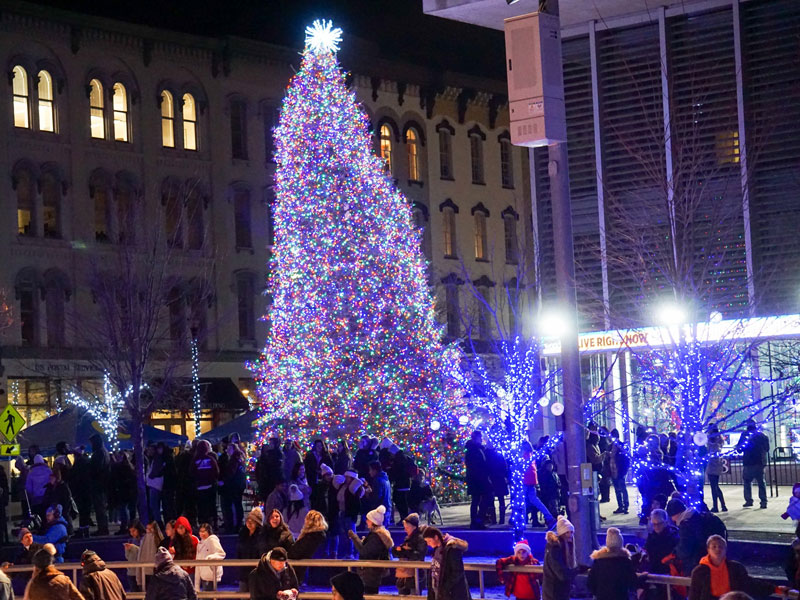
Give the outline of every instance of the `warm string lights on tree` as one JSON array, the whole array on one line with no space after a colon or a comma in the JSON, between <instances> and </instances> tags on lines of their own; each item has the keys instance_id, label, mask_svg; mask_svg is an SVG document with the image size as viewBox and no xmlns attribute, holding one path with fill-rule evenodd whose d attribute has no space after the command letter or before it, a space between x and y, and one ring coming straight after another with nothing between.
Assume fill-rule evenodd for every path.
<instances>
[{"instance_id":1,"label":"warm string lights on tree","mask_svg":"<svg viewBox=\"0 0 800 600\"><path fill-rule=\"evenodd\" d=\"M201 434L201 425L202 401L199 377L199 355L197 337L193 332L191 343L191 367L192 389L192 402L195 434L195 438L199 438Z\"/></svg>"},{"instance_id":2,"label":"warm string lights on tree","mask_svg":"<svg viewBox=\"0 0 800 600\"><path fill-rule=\"evenodd\" d=\"M446 375L461 356L456 348L441 344L442 329L435 319L434 300L428 287L427 266L420 245L420 233L413 226L410 203L396 188L381 159L374 155L367 117L348 88L335 55L342 33L329 22L316 22L308 31L300 70L291 81L281 111L280 123L274 132L276 165L274 224L275 235L268 288L272 301L269 310L270 333L260 359L248 365L255 373L260 404L260 444L273 435L307 441L359 435L386 436L430 468L436 458L432 448L449 432L457 432L461 393Z\"/></svg>"},{"instance_id":3,"label":"warm string lights on tree","mask_svg":"<svg viewBox=\"0 0 800 600\"><path fill-rule=\"evenodd\" d=\"M86 410L98 422L105 432L111 451L115 452L119 450L118 430L121 412L124 406L124 397L114 389L107 372L103 381L103 396L93 396L89 398L83 398L73 391L69 391L65 396L66 402Z\"/></svg>"}]
</instances>

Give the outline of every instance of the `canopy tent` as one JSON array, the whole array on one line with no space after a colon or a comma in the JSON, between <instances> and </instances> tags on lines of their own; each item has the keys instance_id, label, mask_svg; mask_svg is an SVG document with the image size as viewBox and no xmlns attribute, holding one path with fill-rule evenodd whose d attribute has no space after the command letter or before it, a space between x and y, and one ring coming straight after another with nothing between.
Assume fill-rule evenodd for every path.
<instances>
[{"instance_id":1,"label":"canopy tent","mask_svg":"<svg viewBox=\"0 0 800 600\"><path fill-rule=\"evenodd\" d=\"M258 417L258 410L250 410L242 415L203 434L200 437L212 443L218 443L224 438L236 433L240 436L241 441L248 442L254 442L256 435L256 421Z\"/></svg>"},{"instance_id":2,"label":"canopy tent","mask_svg":"<svg viewBox=\"0 0 800 600\"><path fill-rule=\"evenodd\" d=\"M69 406L58 413L21 431L17 438L16 443L20 444L24 453L30 445L37 445L40 449L40 454L47 456L55 454L55 447L57 443L62 441L66 442L71 446L83 445L90 446L89 439L93 434L98 433L107 441L107 437L102 427L86 409L73 406ZM177 435L145 424L143 428L143 438L145 442L162 442L172 447L182 445L187 441L187 436ZM130 425L128 421L121 420L118 429L118 437L121 449L129 449L133 447L129 433Z\"/></svg>"}]
</instances>

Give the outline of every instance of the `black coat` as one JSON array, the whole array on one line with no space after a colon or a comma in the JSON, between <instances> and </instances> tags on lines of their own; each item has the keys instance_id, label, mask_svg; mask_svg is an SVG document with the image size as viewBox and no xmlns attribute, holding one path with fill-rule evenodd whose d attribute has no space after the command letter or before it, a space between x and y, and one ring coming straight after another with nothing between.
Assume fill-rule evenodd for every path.
<instances>
[{"instance_id":1,"label":"black coat","mask_svg":"<svg viewBox=\"0 0 800 600\"><path fill-rule=\"evenodd\" d=\"M766 466L768 453L770 448L769 439L765 434L756 430L751 431L747 431L742 437L737 445L736 449L742 452L742 462L743 466L760 467Z\"/></svg>"},{"instance_id":2,"label":"black coat","mask_svg":"<svg viewBox=\"0 0 800 600\"><path fill-rule=\"evenodd\" d=\"M670 574L669 565L663 564L662 560L667 556L674 553L679 540L679 535L678 530L673 524L667 524L661 533L657 533L653 531L649 533L645 543L644 548L647 554L647 564L645 568L648 572L655 574Z\"/></svg>"},{"instance_id":3,"label":"black coat","mask_svg":"<svg viewBox=\"0 0 800 600\"><path fill-rule=\"evenodd\" d=\"M368 531L366 536L362 539L355 535L350 536L359 555L359 559L372 561L379 560L389 560L389 549L393 546L393 541L388 531L382 527ZM359 568L358 572L364 583L365 587L378 587L383 577L385 570L380 568Z\"/></svg>"},{"instance_id":4,"label":"black coat","mask_svg":"<svg viewBox=\"0 0 800 600\"><path fill-rule=\"evenodd\" d=\"M401 545L393 548L393 555L401 560L412 561L424 561L427 553L427 544L422 535L422 528L418 527L408 536L407 536ZM398 567L396 571L396 577L400 578L405 577L409 578L414 577L414 570Z\"/></svg>"},{"instance_id":5,"label":"black coat","mask_svg":"<svg viewBox=\"0 0 800 600\"><path fill-rule=\"evenodd\" d=\"M262 555L266 552L263 539L261 526L257 526L252 536L246 526L243 526L239 532L236 559L260 559ZM244 566L240 568L240 579L246 579L252 569L248 566Z\"/></svg>"},{"instance_id":6,"label":"black coat","mask_svg":"<svg viewBox=\"0 0 800 600\"><path fill-rule=\"evenodd\" d=\"M577 566L573 567L568 566L565 554L567 550L558 536L553 531L548 531L546 535L547 544L546 544L543 568L542 595L543 600L569 600L571 587L578 572Z\"/></svg>"},{"instance_id":7,"label":"black coat","mask_svg":"<svg viewBox=\"0 0 800 600\"><path fill-rule=\"evenodd\" d=\"M634 565L627 550L623 549L611 551L604 547L592 554L593 564L589 573L587 582L588 588L597 600L627 600L630 592L636 589L640 584Z\"/></svg>"},{"instance_id":8,"label":"black coat","mask_svg":"<svg viewBox=\"0 0 800 600\"><path fill-rule=\"evenodd\" d=\"M196 600L197 597L192 577L184 570L171 562L167 567L157 570L153 576L148 579L146 586L147 590L145 600Z\"/></svg>"},{"instance_id":9,"label":"black coat","mask_svg":"<svg viewBox=\"0 0 800 600\"><path fill-rule=\"evenodd\" d=\"M327 536L325 531L317 531L303 534L302 532L300 536L288 551L288 558L291 560L301 560L313 558L318 549L326 543ZM306 567L298 566L295 570L298 581L302 583L305 579Z\"/></svg>"},{"instance_id":10,"label":"black coat","mask_svg":"<svg viewBox=\"0 0 800 600\"><path fill-rule=\"evenodd\" d=\"M486 449L484 453L486 457L488 472L493 494L496 496L504 496L509 493L508 480L508 466L504 456L494 449Z\"/></svg>"},{"instance_id":11,"label":"black coat","mask_svg":"<svg viewBox=\"0 0 800 600\"><path fill-rule=\"evenodd\" d=\"M706 554L706 544L708 536L704 534L703 519L699 512L695 512L687 518L683 519L678 529L679 535L679 542L675 549L675 553L681 565L681 573L688 576L698 564L700 559Z\"/></svg>"},{"instance_id":12,"label":"black coat","mask_svg":"<svg viewBox=\"0 0 800 600\"><path fill-rule=\"evenodd\" d=\"M457 538L451 538L441 547L440 560L440 572L438 585L434 587L432 571L428 571L428 587L427 596L428 600L472 600L464 569L463 560L463 555L467 548L467 543ZM433 560L437 558L435 552Z\"/></svg>"},{"instance_id":13,"label":"black coat","mask_svg":"<svg viewBox=\"0 0 800 600\"><path fill-rule=\"evenodd\" d=\"M261 528L261 541L264 552L268 552L279 546L288 551L294 543L293 535L285 524L281 524L278 528L274 528L267 524Z\"/></svg>"},{"instance_id":14,"label":"black coat","mask_svg":"<svg viewBox=\"0 0 800 600\"><path fill-rule=\"evenodd\" d=\"M354 469L358 472L360 478L366 478L368 474L368 465L372 462L378 460L378 456L375 450L359 448L356 453L354 458L353 465ZM344 474L342 473L337 473L338 474Z\"/></svg>"},{"instance_id":15,"label":"black coat","mask_svg":"<svg viewBox=\"0 0 800 600\"><path fill-rule=\"evenodd\" d=\"M740 563L726 559L729 578L730 591L739 591L744 592L755 598L770 596L775 590L775 586L769 582L755 579L749 576L744 566ZM717 597L711 595L711 571L709 567L701 564L694 568L691 574L691 582L689 590L689 600L716 600Z\"/></svg>"},{"instance_id":16,"label":"black coat","mask_svg":"<svg viewBox=\"0 0 800 600\"><path fill-rule=\"evenodd\" d=\"M289 564L280 574L273 571L269 563L269 554L262 557L257 567L250 572L248 579L248 585L251 600L276 600L278 591L292 589L297 589L299 585L297 577L293 568Z\"/></svg>"},{"instance_id":17,"label":"black coat","mask_svg":"<svg viewBox=\"0 0 800 600\"><path fill-rule=\"evenodd\" d=\"M489 470L483 446L470 440L466 444L465 457L467 492L470 495L482 495L491 491L491 485L489 479Z\"/></svg>"}]
</instances>

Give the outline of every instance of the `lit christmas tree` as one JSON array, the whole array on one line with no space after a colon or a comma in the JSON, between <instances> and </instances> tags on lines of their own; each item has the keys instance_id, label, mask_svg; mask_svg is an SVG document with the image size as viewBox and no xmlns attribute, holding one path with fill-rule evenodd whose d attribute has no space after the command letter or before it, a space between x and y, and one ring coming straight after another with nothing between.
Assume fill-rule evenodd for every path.
<instances>
[{"instance_id":1,"label":"lit christmas tree","mask_svg":"<svg viewBox=\"0 0 800 600\"><path fill-rule=\"evenodd\" d=\"M335 55L342 31L317 21L308 31L301 69L290 83L275 133L277 171L276 175L275 240L269 288L273 301L268 314L271 330L261 358L253 364L261 407L261 441L275 433L305 440L364 434L387 437L428 464L434 435L439 436L458 425L460 393L446 375L460 356L455 348L443 346L427 281L425 261L420 248L420 233L413 228L409 202L397 190L381 159L373 155L367 117L346 85Z\"/></svg>"}]
</instances>

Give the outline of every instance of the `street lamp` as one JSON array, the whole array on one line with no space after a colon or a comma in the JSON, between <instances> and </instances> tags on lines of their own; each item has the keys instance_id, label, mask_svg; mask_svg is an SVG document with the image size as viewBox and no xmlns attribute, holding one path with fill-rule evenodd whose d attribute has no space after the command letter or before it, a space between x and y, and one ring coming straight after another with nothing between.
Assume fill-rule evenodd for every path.
<instances>
[{"instance_id":1,"label":"street lamp","mask_svg":"<svg viewBox=\"0 0 800 600\"><path fill-rule=\"evenodd\" d=\"M677 326L686 323L688 319L688 312L686 308L675 302L665 302L657 307L655 312L657 320L662 324L668 326Z\"/></svg>"},{"instance_id":2,"label":"street lamp","mask_svg":"<svg viewBox=\"0 0 800 600\"><path fill-rule=\"evenodd\" d=\"M539 333L542 337L553 338L561 338L566 334L571 332L575 328L570 325L571 321L563 311L551 308L543 311L540 315L537 321L537 328Z\"/></svg>"}]
</instances>

